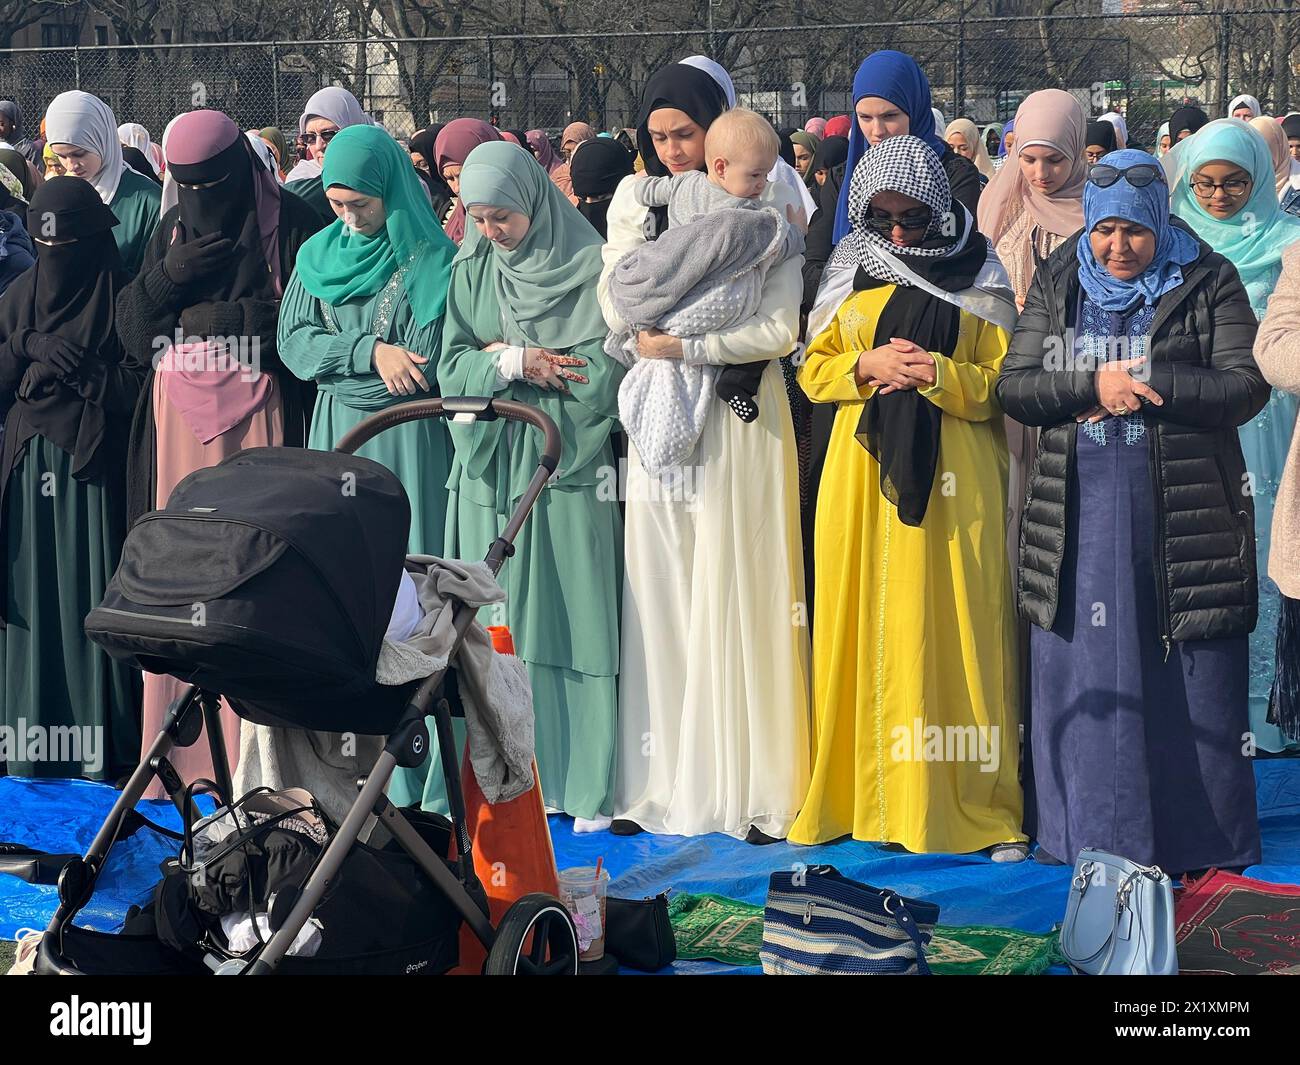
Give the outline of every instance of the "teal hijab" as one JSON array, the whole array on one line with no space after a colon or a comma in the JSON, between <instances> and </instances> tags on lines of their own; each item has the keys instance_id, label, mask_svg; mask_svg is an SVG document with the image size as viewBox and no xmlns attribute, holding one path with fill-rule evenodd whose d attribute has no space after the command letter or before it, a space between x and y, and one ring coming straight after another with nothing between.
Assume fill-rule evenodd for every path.
<instances>
[{"instance_id":1,"label":"teal hijab","mask_svg":"<svg viewBox=\"0 0 1300 1065\"><path fill-rule=\"evenodd\" d=\"M1190 225L1199 237L1235 265L1257 317L1262 317L1281 270L1281 256L1286 247L1300 239L1300 219L1285 214L1279 206L1270 151L1261 134L1240 119L1221 119L1210 123L1175 146L1161 159L1170 177L1172 211ZM1209 214L1196 197L1189 183L1198 167L1218 160L1232 163L1251 173L1252 190L1245 204L1232 217L1220 220Z\"/></svg>"},{"instance_id":2,"label":"teal hijab","mask_svg":"<svg viewBox=\"0 0 1300 1065\"><path fill-rule=\"evenodd\" d=\"M505 251L483 237L469 218L457 260L491 255L494 296L498 302L506 343L525 343L560 351L606 335L607 328L597 300L597 283L602 267L602 239L564 195L529 152L509 142L487 142L472 149L460 174L460 198L467 211L474 206L506 207L530 218L530 228L518 247ZM476 301L488 294L478 293Z\"/></svg>"},{"instance_id":3,"label":"teal hijab","mask_svg":"<svg viewBox=\"0 0 1300 1065\"><path fill-rule=\"evenodd\" d=\"M425 326L443 314L455 248L438 223L408 155L381 126L355 125L342 129L329 144L321 177L325 190L336 184L383 200L387 220L384 228L371 236L358 234L338 219L304 243L297 257L297 274L306 291L332 305L378 293L400 267L404 269L403 284L418 325Z\"/></svg>"}]
</instances>

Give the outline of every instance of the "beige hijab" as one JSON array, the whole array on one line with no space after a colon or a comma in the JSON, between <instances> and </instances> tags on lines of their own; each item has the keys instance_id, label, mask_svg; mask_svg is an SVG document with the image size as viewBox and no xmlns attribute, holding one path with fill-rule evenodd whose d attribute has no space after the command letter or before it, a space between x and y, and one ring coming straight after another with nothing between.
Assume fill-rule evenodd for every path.
<instances>
[{"instance_id":1,"label":"beige hijab","mask_svg":"<svg viewBox=\"0 0 1300 1065\"><path fill-rule=\"evenodd\" d=\"M975 124L968 118L957 118L947 125L944 134L944 140L948 142L954 133L960 134L968 145L975 145L976 151L973 161L980 173L991 179L995 171L984 140Z\"/></svg>"},{"instance_id":2,"label":"beige hijab","mask_svg":"<svg viewBox=\"0 0 1300 1065\"><path fill-rule=\"evenodd\" d=\"M1265 116L1258 116L1248 121L1250 125L1260 133L1268 146L1274 171L1276 190L1280 199L1290 187L1293 172L1300 169L1290 155L1288 139L1281 123L1273 118Z\"/></svg>"},{"instance_id":3,"label":"beige hijab","mask_svg":"<svg viewBox=\"0 0 1300 1065\"><path fill-rule=\"evenodd\" d=\"M1060 237L1070 236L1083 226L1082 198L1087 169L1085 158L1086 119L1077 98L1064 90L1048 89L1032 93L1021 104L1014 119L1015 141L1007 163L997 172L981 195L978 207L978 227L994 247L1026 210L1037 227ZM1065 183L1051 195L1034 190L1023 176L1019 163L1020 151L1035 145L1049 145L1071 161L1071 169ZM1023 276L1028 277L1033 273L1033 248L1027 238L1017 252L1022 256Z\"/></svg>"}]
</instances>

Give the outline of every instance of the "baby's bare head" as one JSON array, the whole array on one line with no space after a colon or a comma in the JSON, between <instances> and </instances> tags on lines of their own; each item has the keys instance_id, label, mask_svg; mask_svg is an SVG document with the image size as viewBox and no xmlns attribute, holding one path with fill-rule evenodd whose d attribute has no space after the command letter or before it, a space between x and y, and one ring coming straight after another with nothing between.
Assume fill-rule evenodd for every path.
<instances>
[{"instance_id":1,"label":"baby's bare head","mask_svg":"<svg viewBox=\"0 0 1300 1065\"><path fill-rule=\"evenodd\" d=\"M756 112L743 108L734 108L725 112L710 125L705 138L705 151L709 180L732 195L743 198L757 199L767 186L767 176L779 159L780 139L770 123Z\"/></svg>"}]
</instances>

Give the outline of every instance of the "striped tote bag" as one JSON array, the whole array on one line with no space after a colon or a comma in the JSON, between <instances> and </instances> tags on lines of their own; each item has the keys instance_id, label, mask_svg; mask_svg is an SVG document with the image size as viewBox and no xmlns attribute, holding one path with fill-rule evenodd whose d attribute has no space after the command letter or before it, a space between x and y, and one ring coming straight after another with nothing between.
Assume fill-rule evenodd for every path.
<instances>
[{"instance_id":1,"label":"striped tote bag","mask_svg":"<svg viewBox=\"0 0 1300 1065\"><path fill-rule=\"evenodd\" d=\"M771 874L765 909L761 962L766 975L931 975L924 953L940 914L938 905L849 880L830 865L816 865Z\"/></svg>"}]
</instances>

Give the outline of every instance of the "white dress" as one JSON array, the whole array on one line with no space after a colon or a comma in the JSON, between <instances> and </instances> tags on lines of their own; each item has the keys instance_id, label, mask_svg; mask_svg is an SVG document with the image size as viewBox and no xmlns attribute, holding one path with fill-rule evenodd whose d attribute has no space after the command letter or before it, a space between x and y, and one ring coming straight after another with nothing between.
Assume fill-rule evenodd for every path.
<instances>
[{"instance_id":1,"label":"white dress","mask_svg":"<svg viewBox=\"0 0 1300 1065\"><path fill-rule=\"evenodd\" d=\"M795 439L778 358L794 349L802 284L800 257L770 271L758 314L742 325L704 338L702 355L713 365L772 359L761 379L758 420L746 425L716 396L696 449L674 478L649 477L630 446L626 482L625 557L615 817L630 819L652 833L691 835L720 832L743 838L751 825L773 837L785 837L805 797L810 782L811 754L807 611L804 596ZM623 327L608 300L607 279L620 256L643 241L645 210L631 194L635 176L625 179L611 201L599 299L611 329ZM763 198L781 205L795 202L787 189L770 185Z\"/></svg>"}]
</instances>

